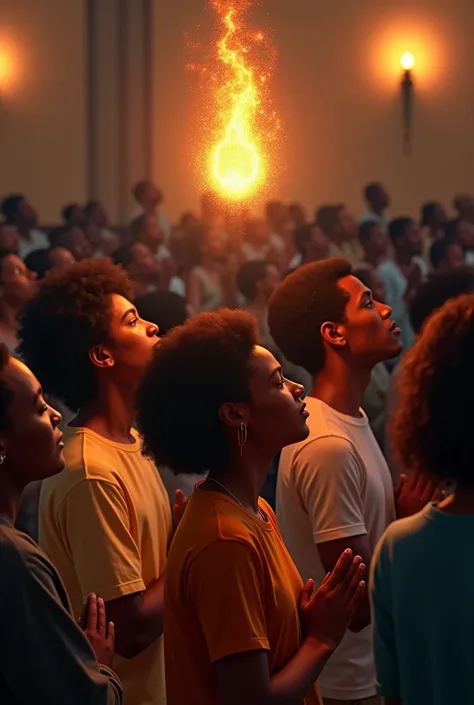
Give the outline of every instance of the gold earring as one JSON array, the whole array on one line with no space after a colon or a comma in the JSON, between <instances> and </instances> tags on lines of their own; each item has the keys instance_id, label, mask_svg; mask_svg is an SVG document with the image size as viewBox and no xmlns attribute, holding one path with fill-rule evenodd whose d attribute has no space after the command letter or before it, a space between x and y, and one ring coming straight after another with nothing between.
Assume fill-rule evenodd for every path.
<instances>
[{"instance_id":1,"label":"gold earring","mask_svg":"<svg viewBox=\"0 0 474 705\"><path fill-rule=\"evenodd\" d=\"M242 457L243 453L243 448L247 440L247 425L242 422L238 430L238 444L240 448L240 454Z\"/></svg>"},{"instance_id":2,"label":"gold earring","mask_svg":"<svg viewBox=\"0 0 474 705\"><path fill-rule=\"evenodd\" d=\"M2 452L0 454L0 466L3 465L4 462L6 458L6 454Z\"/></svg>"}]
</instances>

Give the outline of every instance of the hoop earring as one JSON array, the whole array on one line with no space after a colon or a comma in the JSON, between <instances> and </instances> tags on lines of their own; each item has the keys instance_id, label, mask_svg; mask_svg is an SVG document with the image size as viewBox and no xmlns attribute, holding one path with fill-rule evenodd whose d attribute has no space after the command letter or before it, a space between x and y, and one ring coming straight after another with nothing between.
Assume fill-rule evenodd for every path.
<instances>
[{"instance_id":1,"label":"hoop earring","mask_svg":"<svg viewBox=\"0 0 474 705\"><path fill-rule=\"evenodd\" d=\"M0 466L3 465L4 462L6 458L6 454L2 452L0 454Z\"/></svg>"},{"instance_id":2,"label":"hoop earring","mask_svg":"<svg viewBox=\"0 0 474 705\"><path fill-rule=\"evenodd\" d=\"M247 440L247 425L242 422L238 430L238 444L240 448L240 454L242 458L243 452L243 448Z\"/></svg>"}]
</instances>

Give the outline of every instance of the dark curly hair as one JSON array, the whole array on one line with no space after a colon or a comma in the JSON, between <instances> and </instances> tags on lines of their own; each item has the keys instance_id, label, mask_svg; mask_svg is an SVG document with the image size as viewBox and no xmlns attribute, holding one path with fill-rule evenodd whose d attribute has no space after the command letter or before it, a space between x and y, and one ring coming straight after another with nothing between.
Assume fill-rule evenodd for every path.
<instances>
[{"instance_id":1,"label":"dark curly hair","mask_svg":"<svg viewBox=\"0 0 474 705\"><path fill-rule=\"evenodd\" d=\"M222 309L216 313L202 313L190 319L163 338L155 353L155 357L141 385L138 395L138 426L143 436L144 452L153 458L157 465L165 465L176 473L200 473L220 467L228 461L231 451L224 424L219 415L219 407L226 402L250 402L249 382L249 360L253 349L257 342L256 320L247 312ZM178 389L187 390L191 397L185 404Z\"/></svg>"},{"instance_id":2,"label":"dark curly hair","mask_svg":"<svg viewBox=\"0 0 474 705\"><path fill-rule=\"evenodd\" d=\"M108 338L111 309L111 294L119 294L131 300L132 292L128 278L123 270L105 260L86 260L75 264L65 273L49 273L42 282L37 296L27 306L21 318L18 336L20 342L18 350L21 357L41 381L45 391L56 397L74 412L93 400L97 390L93 364L89 357L89 351L95 345L105 342Z\"/></svg>"},{"instance_id":3,"label":"dark curly hair","mask_svg":"<svg viewBox=\"0 0 474 705\"><path fill-rule=\"evenodd\" d=\"M347 260L340 258L332 258L311 263L300 267L280 284L270 299L268 319L271 334L280 350L289 361L301 366L314 376L323 369L325 361L325 349L320 330L323 323L328 321L339 322L344 320L345 308L348 301L348 294L337 285L340 279L351 274L351 265Z\"/></svg>"},{"instance_id":4,"label":"dark curly hair","mask_svg":"<svg viewBox=\"0 0 474 705\"><path fill-rule=\"evenodd\" d=\"M406 353L399 383L399 393L398 406L393 418L392 428L395 452L406 467L411 470L428 472L441 480L454 478L461 485L474 485L472 462L474 451L474 437L472 433L472 418L469 411L474 395L474 368L472 363L474 352L474 294L468 294L449 301L427 321L424 331L411 350Z\"/></svg>"},{"instance_id":5,"label":"dark curly hair","mask_svg":"<svg viewBox=\"0 0 474 705\"><path fill-rule=\"evenodd\" d=\"M455 298L463 294L474 292L474 270L468 266L454 269L450 271L431 274L426 281L422 283L411 302L409 312L411 325L415 333L419 333L425 322L434 311L441 307L450 299Z\"/></svg>"},{"instance_id":6,"label":"dark curly hair","mask_svg":"<svg viewBox=\"0 0 474 705\"><path fill-rule=\"evenodd\" d=\"M3 343L0 343L0 431L5 428L8 410L8 408L12 400L12 392L5 383L2 378L3 372L10 359L9 351Z\"/></svg>"}]
</instances>

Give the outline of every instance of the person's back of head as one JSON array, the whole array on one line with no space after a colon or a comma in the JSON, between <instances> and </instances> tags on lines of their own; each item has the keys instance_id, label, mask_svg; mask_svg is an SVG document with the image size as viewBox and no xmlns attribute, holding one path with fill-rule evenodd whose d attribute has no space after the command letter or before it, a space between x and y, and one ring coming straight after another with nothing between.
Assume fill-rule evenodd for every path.
<instances>
[{"instance_id":1,"label":"person's back of head","mask_svg":"<svg viewBox=\"0 0 474 705\"><path fill-rule=\"evenodd\" d=\"M54 229L49 235L49 240L51 248L60 247L69 250L77 261L91 258L93 254L92 246L82 228L73 224L69 224Z\"/></svg>"},{"instance_id":2,"label":"person's back of head","mask_svg":"<svg viewBox=\"0 0 474 705\"><path fill-rule=\"evenodd\" d=\"M330 239L334 239L334 233L338 222L340 209L341 207L337 205L323 205L316 211L315 218L316 223L320 226L323 231Z\"/></svg>"},{"instance_id":3,"label":"person's back of head","mask_svg":"<svg viewBox=\"0 0 474 705\"><path fill-rule=\"evenodd\" d=\"M403 251L410 256L421 255L422 243L419 227L411 217L406 216L393 219L389 225L388 233L393 246L396 251Z\"/></svg>"},{"instance_id":4,"label":"person's back of head","mask_svg":"<svg viewBox=\"0 0 474 705\"><path fill-rule=\"evenodd\" d=\"M443 237L433 243L429 253L431 265L435 271L442 269L450 269L462 266L465 262L464 253L463 249L456 239Z\"/></svg>"},{"instance_id":5,"label":"person's back of head","mask_svg":"<svg viewBox=\"0 0 474 705\"><path fill-rule=\"evenodd\" d=\"M474 452L474 440L472 432L472 419L469 412L474 394L474 368L472 361L474 346L474 294L470 293L451 300L430 317L412 349L406 353L398 387L398 405L394 416L392 432L396 451L403 465L413 472L429 473L439 480L456 480L458 493L474 486L474 475L472 463Z\"/></svg>"},{"instance_id":6,"label":"person's back of head","mask_svg":"<svg viewBox=\"0 0 474 705\"><path fill-rule=\"evenodd\" d=\"M98 392L96 372L99 367L92 361L92 351L107 345L110 338L114 295L131 300L131 286L126 274L119 268L105 260L87 260L74 264L67 272L47 275L41 284L37 295L29 304L22 315L19 333L19 354L41 381L46 392L53 395L74 411L92 402Z\"/></svg>"},{"instance_id":7,"label":"person's back of head","mask_svg":"<svg viewBox=\"0 0 474 705\"><path fill-rule=\"evenodd\" d=\"M421 210L421 218L420 223L421 227L427 227L431 226L435 218L438 207L438 204L435 202L428 202L423 204Z\"/></svg>"},{"instance_id":8,"label":"person's back of head","mask_svg":"<svg viewBox=\"0 0 474 705\"><path fill-rule=\"evenodd\" d=\"M123 245L116 250L115 251L112 256L112 260L114 264L122 267L123 269L128 270L134 259L133 249L134 243L129 243L124 245Z\"/></svg>"},{"instance_id":9,"label":"person's back of head","mask_svg":"<svg viewBox=\"0 0 474 705\"><path fill-rule=\"evenodd\" d=\"M245 262L240 268L237 274L237 285L240 292L249 303L253 302L257 296L259 283L264 281L267 275L267 269L271 264L263 260Z\"/></svg>"},{"instance_id":10,"label":"person's back of head","mask_svg":"<svg viewBox=\"0 0 474 705\"><path fill-rule=\"evenodd\" d=\"M31 271L36 273L38 280L42 280L51 267L50 256L50 248L41 248L43 249L36 250L28 254L24 261L27 268Z\"/></svg>"},{"instance_id":11,"label":"person's back of head","mask_svg":"<svg viewBox=\"0 0 474 705\"><path fill-rule=\"evenodd\" d=\"M410 304L410 321L414 331L419 335L424 324L434 311L440 308L449 300L464 294L474 292L474 271L471 267L465 266L449 271L431 274L420 286Z\"/></svg>"},{"instance_id":12,"label":"person's back of head","mask_svg":"<svg viewBox=\"0 0 474 705\"><path fill-rule=\"evenodd\" d=\"M380 182L370 182L364 189L364 197L369 206L376 212L381 212L387 208L389 204L389 198L385 188Z\"/></svg>"},{"instance_id":13,"label":"person's back of head","mask_svg":"<svg viewBox=\"0 0 474 705\"><path fill-rule=\"evenodd\" d=\"M172 329L183 324L189 318L185 299L174 292L168 291L154 291L141 296L137 297L134 302L139 314L142 319L152 322L158 327L158 331L160 336L166 335Z\"/></svg>"},{"instance_id":14,"label":"person's back of head","mask_svg":"<svg viewBox=\"0 0 474 705\"><path fill-rule=\"evenodd\" d=\"M1 211L7 224L16 224L21 208L22 204L25 200L24 195L20 194L11 194L4 198L1 205Z\"/></svg>"},{"instance_id":15,"label":"person's back of head","mask_svg":"<svg viewBox=\"0 0 474 705\"><path fill-rule=\"evenodd\" d=\"M61 211L61 215L66 226L75 225L81 225L84 220L84 211L79 204L75 203L71 203L63 207Z\"/></svg>"},{"instance_id":16,"label":"person's back of head","mask_svg":"<svg viewBox=\"0 0 474 705\"><path fill-rule=\"evenodd\" d=\"M325 360L325 348L320 329L324 322L331 321L335 323L343 321L345 309L348 299L347 294L338 285L339 280L351 274L352 269L350 263L343 259L329 259L303 266L287 277L277 288L270 300L268 318L270 332L278 347L288 360L306 369L310 374L315 375L322 370Z\"/></svg>"}]
</instances>

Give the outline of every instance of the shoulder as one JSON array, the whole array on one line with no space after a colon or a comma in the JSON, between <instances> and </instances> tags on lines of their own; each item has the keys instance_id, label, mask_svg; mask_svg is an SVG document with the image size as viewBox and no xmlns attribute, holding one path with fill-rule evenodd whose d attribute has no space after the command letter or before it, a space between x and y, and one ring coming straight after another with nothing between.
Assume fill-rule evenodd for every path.
<instances>
[{"instance_id":1,"label":"shoulder","mask_svg":"<svg viewBox=\"0 0 474 705\"><path fill-rule=\"evenodd\" d=\"M343 435L329 434L310 438L294 450L294 459L293 464L300 465L305 465L309 463L319 466L330 465L343 465L349 462L357 462L357 455L350 440Z\"/></svg>"},{"instance_id":2,"label":"shoulder","mask_svg":"<svg viewBox=\"0 0 474 705\"><path fill-rule=\"evenodd\" d=\"M0 562L2 575L7 576L10 584L18 580L24 581L28 579L40 579L42 583L50 584L59 578L53 565L35 542L27 535L11 527L0 526Z\"/></svg>"}]
</instances>

